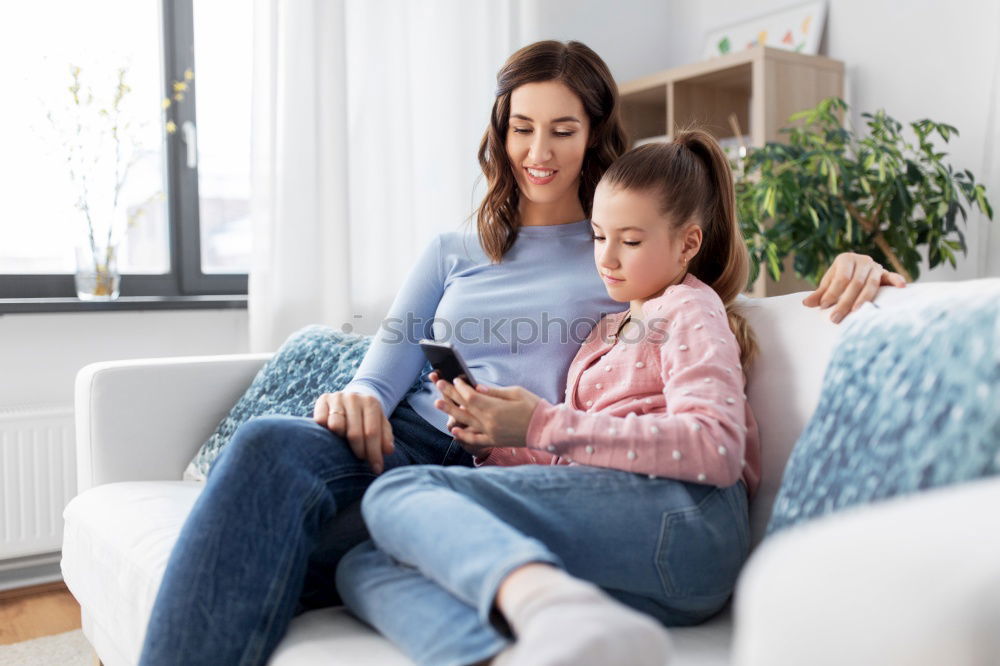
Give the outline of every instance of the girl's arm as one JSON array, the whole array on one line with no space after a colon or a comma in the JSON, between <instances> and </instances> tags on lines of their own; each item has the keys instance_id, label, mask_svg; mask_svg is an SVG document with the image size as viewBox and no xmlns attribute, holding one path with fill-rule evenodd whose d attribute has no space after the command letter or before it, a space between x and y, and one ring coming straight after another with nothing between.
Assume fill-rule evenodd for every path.
<instances>
[{"instance_id":1,"label":"girl's arm","mask_svg":"<svg viewBox=\"0 0 1000 666\"><path fill-rule=\"evenodd\" d=\"M664 308L655 315L664 317L671 322L668 339L659 344L660 360L659 374L666 402L666 413L630 414L625 417L579 411L541 400L533 412L526 439L529 448L542 450L582 464L724 486L731 485L740 479L743 470L746 439L747 408L738 346L720 304L697 294L690 306L678 303L678 299L656 299Z\"/></svg>"}]
</instances>

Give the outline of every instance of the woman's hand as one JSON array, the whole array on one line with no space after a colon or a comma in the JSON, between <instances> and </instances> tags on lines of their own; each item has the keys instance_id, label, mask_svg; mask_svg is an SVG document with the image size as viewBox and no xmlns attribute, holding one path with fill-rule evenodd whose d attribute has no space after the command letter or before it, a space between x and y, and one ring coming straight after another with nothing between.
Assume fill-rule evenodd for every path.
<instances>
[{"instance_id":1,"label":"woman's hand","mask_svg":"<svg viewBox=\"0 0 1000 666\"><path fill-rule=\"evenodd\" d=\"M367 460L376 474L381 474L384 468L383 457L391 454L394 449L392 427L385 416L378 400L371 396L348 392L323 393L314 405L314 420L342 437L346 438L353 453L361 460Z\"/></svg>"},{"instance_id":2,"label":"woman's hand","mask_svg":"<svg viewBox=\"0 0 1000 666\"><path fill-rule=\"evenodd\" d=\"M477 447L526 447L525 438L533 412L541 398L522 387L489 387L481 384L475 389L459 377L452 385L442 380L436 382L436 386L448 400L439 399L434 405L464 427L452 426L451 431L455 438L467 446L465 450L483 456L488 452L476 452Z\"/></svg>"},{"instance_id":3,"label":"woman's hand","mask_svg":"<svg viewBox=\"0 0 1000 666\"><path fill-rule=\"evenodd\" d=\"M819 306L824 309L836 304L830 318L834 323L839 323L846 315L854 312L865 303L874 300L880 286L891 285L905 288L906 282L902 275L885 269L868 256L849 252L838 255L823 277L817 289L808 295L802 302L809 307Z\"/></svg>"}]
</instances>

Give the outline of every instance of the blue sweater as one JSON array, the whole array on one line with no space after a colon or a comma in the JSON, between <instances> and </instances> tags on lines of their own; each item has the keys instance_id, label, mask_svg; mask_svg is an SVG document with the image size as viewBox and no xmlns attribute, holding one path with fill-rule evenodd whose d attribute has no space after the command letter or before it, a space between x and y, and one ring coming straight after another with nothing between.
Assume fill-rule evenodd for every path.
<instances>
[{"instance_id":1,"label":"blue sweater","mask_svg":"<svg viewBox=\"0 0 1000 666\"><path fill-rule=\"evenodd\" d=\"M380 327L353 380L342 390L375 396L388 418L424 367L426 359L417 341L425 337L454 344L478 382L491 386L522 386L552 403L564 401L568 368L585 338L604 314L627 310L630 303L611 300L595 267L589 219L566 224L522 227L515 242L499 264L491 264L480 245L476 232L447 232L438 235L424 251L408 275ZM406 398L415 411L445 434L448 416L433 406L440 393L423 375L423 387Z\"/></svg>"}]
</instances>

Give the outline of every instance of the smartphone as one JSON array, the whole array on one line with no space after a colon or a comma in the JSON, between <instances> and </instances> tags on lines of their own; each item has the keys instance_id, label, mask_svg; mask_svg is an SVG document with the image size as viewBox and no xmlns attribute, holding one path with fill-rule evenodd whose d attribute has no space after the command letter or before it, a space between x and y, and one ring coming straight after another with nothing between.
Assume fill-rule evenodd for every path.
<instances>
[{"instance_id":1,"label":"smartphone","mask_svg":"<svg viewBox=\"0 0 1000 666\"><path fill-rule=\"evenodd\" d=\"M419 343L432 367L436 370L440 378L452 382L458 377L462 377L464 381L474 387L477 385L475 380L465 363L456 349L449 342L439 342L427 339L421 339Z\"/></svg>"}]
</instances>

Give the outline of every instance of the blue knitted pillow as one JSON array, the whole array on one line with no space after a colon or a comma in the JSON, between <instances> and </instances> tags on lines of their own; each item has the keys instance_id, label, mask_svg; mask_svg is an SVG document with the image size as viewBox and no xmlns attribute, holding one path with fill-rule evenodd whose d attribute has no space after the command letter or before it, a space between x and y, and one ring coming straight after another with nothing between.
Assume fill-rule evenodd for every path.
<instances>
[{"instance_id":1,"label":"blue knitted pillow","mask_svg":"<svg viewBox=\"0 0 1000 666\"><path fill-rule=\"evenodd\" d=\"M202 446L185 470L183 479L204 481L211 466L240 425L255 416L274 414L300 416L312 418L315 403L321 394L341 390L353 377L371 342L371 336L344 333L326 326L314 324L304 327L291 335L257 374L247 390L218 425L215 431ZM420 387L422 378L432 369L426 363L423 370L406 395Z\"/></svg>"},{"instance_id":2,"label":"blue knitted pillow","mask_svg":"<svg viewBox=\"0 0 1000 666\"><path fill-rule=\"evenodd\" d=\"M819 405L790 455L766 534L852 506L1000 473L1000 290L987 288L985 293L939 296L887 311L867 305L845 321L845 329L826 370Z\"/></svg>"}]
</instances>

